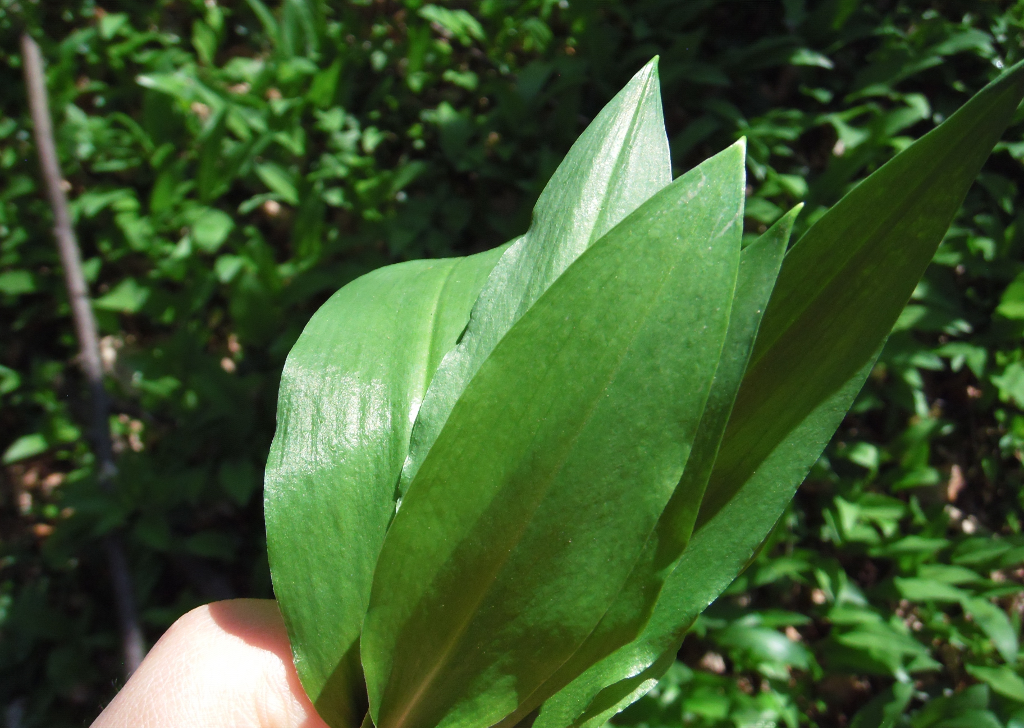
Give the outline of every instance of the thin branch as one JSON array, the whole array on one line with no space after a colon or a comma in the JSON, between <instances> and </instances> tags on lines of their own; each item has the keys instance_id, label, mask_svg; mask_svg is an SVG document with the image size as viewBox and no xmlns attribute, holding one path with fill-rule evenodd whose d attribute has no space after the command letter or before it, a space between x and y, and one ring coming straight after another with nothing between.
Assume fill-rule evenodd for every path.
<instances>
[{"instance_id":1,"label":"thin branch","mask_svg":"<svg viewBox=\"0 0 1024 728\"><path fill-rule=\"evenodd\" d=\"M113 479L117 472L109 430L109 401L104 385L98 332L82 267L80 251L73 227L56 149L46 87L43 59L38 45L27 33L22 35L24 73L40 165L54 219L54 232L62 262L78 342L81 350L80 363L88 384L92 411L91 436L94 452L99 464L98 478L101 486L109 492L113 490ZM118 535L112 534L105 537L104 545L114 590L127 675L132 674L144 658L145 648L134 599L132 586L123 547Z\"/></svg>"}]
</instances>

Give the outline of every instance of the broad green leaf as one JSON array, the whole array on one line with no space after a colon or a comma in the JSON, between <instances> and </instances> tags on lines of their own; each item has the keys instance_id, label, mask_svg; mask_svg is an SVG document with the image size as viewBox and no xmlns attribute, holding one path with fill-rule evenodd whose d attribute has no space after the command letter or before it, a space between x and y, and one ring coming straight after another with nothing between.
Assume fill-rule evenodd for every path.
<instances>
[{"instance_id":1,"label":"broad green leaf","mask_svg":"<svg viewBox=\"0 0 1024 728\"><path fill-rule=\"evenodd\" d=\"M787 254L765 315L698 517L695 535L663 591L649 626L637 641L594 666L589 694L602 682L610 686L598 694L576 723L595 721L624 707L621 687L614 684L640 673L678 643L691 620L733 580L782 512L797 487L834 432L868 373L880 346L905 305L972 182L1024 94L1024 69L1019 64L985 88L949 119L877 171L825 214ZM561 727L589 691L579 691L571 708L560 703L561 694L542 709L535 728ZM753 489L753 499L736 500ZM748 538L736 543L737 531Z\"/></svg>"},{"instance_id":2,"label":"broad green leaf","mask_svg":"<svg viewBox=\"0 0 1024 728\"><path fill-rule=\"evenodd\" d=\"M786 249L797 208L755 242L742 251L727 337L704 412L682 477L642 554L621 591L594 631L572 657L528 700L501 724L510 726L619 646L635 638L647 622L665 581L688 542L707 480L738 388L741 382L760 319L770 295ZM589 681L585 679L579 685L585 694Z\"/></svg>"},{"instance_id":3,"label":"broad green leaf","mask_svg":"<svg viewBox=\"0 0 1024 728\"><path fill-rule=\"evenodd\" d=\"M358 639L379 548L394 511L394 488L407 452L409 435L416 409L436 366L464 328L473 302L503 248L468 258L411 262L380 269L345 286L314 315L289 355L281 381L277 430L266 470L265 508L269 554L275 592L287 625L301 682L323 718L336 728L358 726L365 712L365 696L359 664Z\"/></svg>"},{"instance_id":4,"label":"broad green leaf","mask_svg":"<svg viewBox=\"0 0 1024 728\"><path fill-rule=\"evenodd\" d=\"M424 400L413 431L409 458L402 472L401 493L407 489L465 387L506 332L581 253L654 194L672 181L667 137L665 133L657 71L657 58L644 67L602 111L582 134L554 174L537 203L530 230L511 246L495 267L472 313L470 324L458 346L445 357Z\"/></svg>"},{"instance_id":5,"label":"broad green leaf","mask_svg":"<svg viewBox=\"0 0 1024 728\"><path fill-rule=\"evenodd\" d=\"M701 165L650 199L578 258L500 341L463 393L407 493L381 551L361 643L372 716L377 728L422 728L494 724L513 711L580 646L599 621L627 577L682 474L724 343L740 258L744 156L742 142Z\"/></svg>"},{"instance_id":6,"label":"broad green leaf","mask_svg":"<svg viewBox=\"0 0 1024 728\"><path fill-rule=\"evenodd\" d=\"M966 669L972 676L988 685L996 692L1019 703L1024 703L1024 679L1010 668L1005 666L997 667L990 667L967 665Z\"/></svg>"},{"instance_id":7,"label":"broad green leaf","mask_svg":"<svg viewBox=\"0 0 1024 728\"><path fill-rule=\"evenodd\" d=\"M914 602L926 601L949 602L958 602L968 597L968 593L952 585L935 580L916 578L904 578L896 577L894 581L898 593L904 598Z\"/></svg>"},{"instance_id":8,"label":"broad green leaf","mask_svg":"<svg viewBox=\"0 0 1024 728\"><path fill-rule=\"evenodd\" d=\"M132 278L126 278L112 290L99 298L93 301L93 307L97 309L126 313L137 313L143 306L150 296L150 289L141 285Z\"/></svg>"},{"instance_id":9,"label":"broad green leaf","mask_svg":"<svg viewBox=\"0 0 1024 728\"><path fill-rule=\"evenodd\" d=\"M233 219L223 211L212 208L201 208L191 223L192 238L196 245L204 252L213 254L217 252L235 226Z\"/></svg>"},{"instance_id":10,"label":"broad green leaf","mask_svg":"<svg viewBox=\"0 0 1024 728\"><path fill-rule=\"evenodd\" d=\"M0 293L9 296L16 296L35 292L37 287L34 276L31 271L25 270L10 270L0 273Z\"/></svg>"},{"instance_id":11,"label":"broad green leaf","mask_svg":"<svg viewBox=\"0 0 1024 728\"><path fill-rule=\"evenodd\" d=\"M42 434L36 433L22 436L15 440L6 450L0 460L5 465L20 461L40 454L46 451L49 447L47 440Z\"/></svg>"},{"instance_id":12,"label":"broad green leaf","mask_svg":"<svg viewBox=\"0 0 1024 728\"><path fill-rule=\"evenodd\" d=\"M192 39L192 43L202 63L206 65L213 65L219 41L216 31L202 21L198 20L193 23Z\"/></svg>"},{"instance_id":13,"label":"broad green leaf","mask_svg":"<svg viewBox=\"0 0 1024 728\"><path fill-rule=\"evenodd\" d=\"M534 728L563 728L570 725L597 728L643 694L637 690L641 681L655 679L671 664L691 623L731 582L749 564L790 500L796 487L844 417L872 368L873 360L834 395L817 407L779 446L727 504L710 519L697 526L679 562L667 581L651 618L640 637L592 667L574 683L543 705Z\"/></svg>"}]
</instances>

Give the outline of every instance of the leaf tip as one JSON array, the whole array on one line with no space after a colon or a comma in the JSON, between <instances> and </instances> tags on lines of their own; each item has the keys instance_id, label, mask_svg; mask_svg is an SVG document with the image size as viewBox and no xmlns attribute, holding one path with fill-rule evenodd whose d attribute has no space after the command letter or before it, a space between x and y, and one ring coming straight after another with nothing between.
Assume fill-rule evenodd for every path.
<instances>
[{"instance_id":1,"label":"leaf tip","mask_svg":"<svg viewBox=\"0 0 1024 728\"><path fill-rule=\"evenodd\" d=\"M634 75L632 82L645 82L659 77L658 71L658 67L660 56L656 55Z\"/></svg>"}]
</instances>

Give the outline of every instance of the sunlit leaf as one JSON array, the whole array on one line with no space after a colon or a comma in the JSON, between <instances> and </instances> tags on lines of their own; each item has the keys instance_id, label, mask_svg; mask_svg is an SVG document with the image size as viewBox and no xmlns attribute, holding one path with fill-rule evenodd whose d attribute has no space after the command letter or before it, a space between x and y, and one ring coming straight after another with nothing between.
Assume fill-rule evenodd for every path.
<instances>
[{"instance_id":1,"label":"sunlit leaf","mask_svg":"<svg viewBox=\"0 0 1024 728\"><path fill-rule=\"evenodd\" d=\"M361 644L373 720L379 728L493 724L511 712L574 652L595 627L621 587L683 473L724 344L740 256L744 156L741 142L694 169L647 201L575 261L504 336L467 387L408 490L381 552Z\"/></svg>"},{"instance_id":2,"label":"sunlit leaf","mask_svg":"<svg viewBox=\"0 0 1024 728\"><path fill-rule=\"evenodd\" d=\"M367 707L359 664L358 639L378 552L394 510L394 488L408 449L408 436L416 410L436 366L464 328L472 304L502 248L469 258L412 262L380 269L345 286L316 313L291 351L283 373L278 410L278 428L267 464L265 494L268 548L276 595L289 631L300 679L321 715L334 726L358 726Z\"/></svg>"},{"instance_id":3,"label":"sunlit leaf","mask_svg":"<svg viewBox=\"0 0 1024 728\"><path fill-rule=\"evenodd\" d=\"M445 357L422 405L413 432L409 459L403 470L401 490L407 489L463 390L505 333L583 251L672 179L655 60L646 65L600 113L573 146L538 200L530 230L513 244L497 264L474 307L470 325L456 348Z\"/></svg>"}]
</instances>

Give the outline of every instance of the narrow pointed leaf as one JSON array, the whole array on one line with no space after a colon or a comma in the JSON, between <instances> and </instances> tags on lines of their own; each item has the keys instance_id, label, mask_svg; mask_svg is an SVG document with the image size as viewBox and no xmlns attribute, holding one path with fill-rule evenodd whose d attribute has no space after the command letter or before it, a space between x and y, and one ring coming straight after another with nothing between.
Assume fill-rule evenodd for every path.
<instances>
[{"instance_id":1,"label":"narrow pointed leaf","mask_svg":"<svg viewBox=\"0 0 1024 728\"><path fill-rule=\"evenodd\" d=\"M727 336L708 399L682 478L624 586L594 631L569 660L523 705L503 722L502 726L511 726L531 710L579 677L578 687L585 696L604 686L585 677L585 671L620 646L636 638L647 623L664 584L687 544L733 402L742 379L758 327L776 279L788 244L793 222L800 207L785 216L760 238L742 251ZM565 694L561 699L577 705L586 698Z\"/></svg>"},{"instance_id":2,"label":"narrow pointed leaf","mask_svg":"<svg viewBox=\"0 0 1024 728\"><path fill-rule=\"evenodd\" d=\"M408 439L416 408L438 363L463 329L476 296L502 249L463 259L412 262L380 269L349 284L328 301L312 318L288 357L280 389L277 430L266 470L265 507L269 554L275 592L286 622L300 679L321 715L335 728L358 726L367 702L358 656L358 636L368 600L374 565L388 524L394 513L394 488L408 448Z\"/></svg>"},{"instance_id":3,"label":"narrow pointed leaf","mask_svg":"<svg viewBox=\"0 0 1024 728\"><path fill-rule=\"evenodd\" d=\"M494 724L510 713L576 650L600 619L622 585L682 474L724 342L738 267L743 195L743 148L737 144L659 192L580 257L506 334L466 389L410 487L382 548L362 637L362 655L375 725L379 728L422 728Z\"/></svg>"},{"instance_id":4,"label":"narrow pointed leaf","mask_svg":"<svg viewBox=\"0 0 1024 728\"><path fill-rule=\"evenodd\" d=\"M629 703L637 678L667 652L674 651L693 618L741 572L840 423L870 369L879 349L924 271L969 188L1024 95L1024 66L1017 64L972 98L962 109L865 180L818 221L787 255L762 323L698 516L694 536L666 585L642 636L589 670L590 692L604 684L582 714L577 713L587 694L568 688L543 706L535 728L596 725Z\"/></svg>"},{"instance_id":5,"label":"narrow pointed leaf","mask_svg":"<svg viewBox=\"0 0 1024 728\"><path fill-rule=\"evenodd\" d=\"M727 502L794 426L863 367L887 336L928 265L977 174L1014 114L1024 92L1024 66L1018 64L979 92L957 112L866 179L826 213L788 253L765 316L701 510L700 519L707 520Z\"/></svg>"},{"instance_id":6,"label":"narrow pointed leaf","mask_svg":"<svg viewBox=\"0 0 1024 728\"><path fill-rule=\"evenodd\" d=\"M671 169L655 57L605 107L575 143L539 198L530 230L511 246L495 267L474 309L469 327L458 346L444 359L424 400L413 431L410 455L403 472L401 490L407 489L465 387L505 333L583 251L654 194L671 182Z\"/></svg>"},{"instance_id":7,"label":"narrow pointed leaf","mask_svg":"<svg viewBox=\"0 0 1024 728\"><path fill-rule=\"evenodd\" d=\"M736 393L740 385L760 321L772 291L789 239L794 219L800 208L795 208L741 253L739 270L727 337L697 434L681 480L627 582L599 625L580 649L549 681L547 699L557 689L559 693L544 705L540 720L545 725L562 727L571 724L603 688L628 677L631 681L617 686L626 696L650 679L643 674L635 675L635 657L626 646L606 661L601 661L609 652L598 640L608 644L616 633L620 637L619 644L635 638L646 625L667 577L672 573L689 540L700 503ZM509 718L520 718L525 711L521 709ZM659 655L660 643L650 654ZM502 725L513 725L512 720L505 720Z\"/></svg>"}]
</instances>

